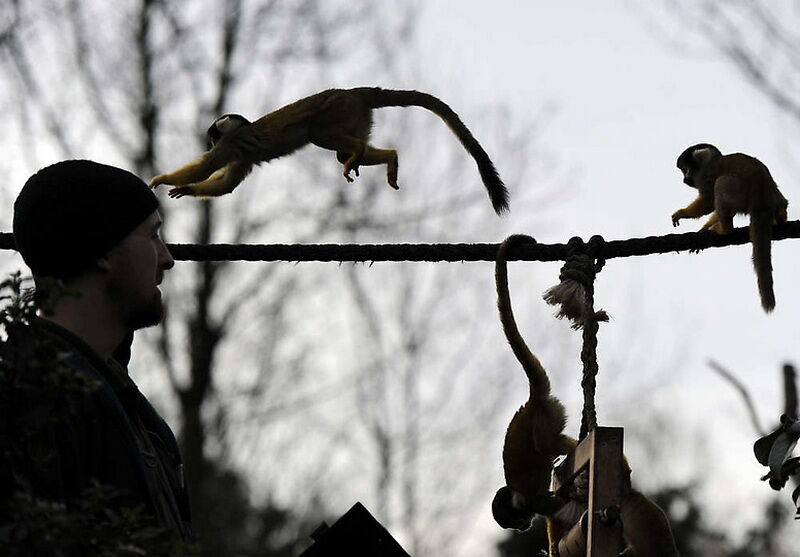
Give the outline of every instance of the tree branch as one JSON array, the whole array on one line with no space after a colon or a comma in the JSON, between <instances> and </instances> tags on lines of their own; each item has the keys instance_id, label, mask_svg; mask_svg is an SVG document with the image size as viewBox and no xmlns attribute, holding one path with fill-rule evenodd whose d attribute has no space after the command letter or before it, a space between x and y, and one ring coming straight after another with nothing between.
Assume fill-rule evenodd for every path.
<instances>
[{"instance_id":1,"label":"tree branch","mask_svg":"<svg viewBox=\"0 0 800 557\"><path fill-rule=\"evenodd\" d=\"M761 424L751 396L748 390L741 381L725 368L714 360L709 360L708 365L717 373L730 383L739 393L743 400L747 409L752 424L756 432L761 436L766 434Z\"/></svg>"}]
</instances>

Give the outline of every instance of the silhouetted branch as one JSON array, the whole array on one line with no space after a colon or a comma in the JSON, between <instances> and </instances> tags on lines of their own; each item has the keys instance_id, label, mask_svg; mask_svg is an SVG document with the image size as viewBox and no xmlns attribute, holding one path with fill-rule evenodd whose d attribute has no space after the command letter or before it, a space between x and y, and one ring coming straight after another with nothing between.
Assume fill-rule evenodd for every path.
<instances>
[{"instance_id":1,"label":"silhouetted branch","mask_svg":"<svg viewBox=\"0 0 800 557\"><path fill-rule=\"evenodd\" d=\"M729 382L740 394L748 411L753 426L757 433L763 437L766 433L761 424L751 396L748 389L729 371L717 362L713 360L709 360L708 365L716 372Z\"/></svg>"}]
</instances>

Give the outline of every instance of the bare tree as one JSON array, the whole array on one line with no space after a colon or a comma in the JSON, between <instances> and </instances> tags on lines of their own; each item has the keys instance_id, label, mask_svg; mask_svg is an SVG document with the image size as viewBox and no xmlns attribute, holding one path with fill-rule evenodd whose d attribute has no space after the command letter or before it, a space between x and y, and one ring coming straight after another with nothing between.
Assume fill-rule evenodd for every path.
<instances>
[{"instance_id":1,"label":"bare tree","mask_svg":"<svg viewBox=\"0 0 800 557\"><path fill-rule=\"evenodd\" d=\"M402 535L407 550L414 555L457 554L471 543L469 523L486 525L492 495L503 480L499 471L502 431L526 392L524 375L506 347L496 315L493 264L410 264L347 265L344 279L353 304L349 338L353 347L350 366L357 385L352 394L358 428L364 432L376 470L371 491L376 513ZM389 128L415 140L402 150L404 161L425 160L422 183L419 178L407 187L424 190L421 196L396 197L384 213L380 201L350 204L344 213L352 225L346 226L348 242L372 241L377 236L389 243L399 236L408 241L460 241L502 237L504 223L492 213L473 165L456 151L454 157L426 157L432 143L453 141L436 118L413 118L403 112L401 119L391 119ZM513 204L518 207L537 206L537 202L551 195L557 177L533 164L542 155L537 145L536 122L511 120L511 116L498 108L478 124L481 138L497 152L513 154L503 167L503 178L512 186ZM539 229L548 212L535 212L526 225ZM549 332L536 326L531 342L539 345ZM548 310L540 299L534 315L540 320ZM538 298L538 290L520 297L520 303ZM382 229L364 222L384 223Z\"/></svg>"},{"instance_id":2,"label":"bare tree","mask_svg":"<svg viewBox=\"0 0 800 557\"><path fill-rule=\"evenodd\" d=\"M346 70L356 53L349 41L356 34L366 45L393 41L414 11L405 7L392 10L392 23L382 20L379 31L373 28L372 5L367 2L324 4L313 2L177 2L158 0L111 4L70 0L55 0L38 3L15 2L3 12L10 11L9 26L4 26L0 65L7 86L2 93L20 98L18 135L22 138L47 137L57 157L99 156L129 167L145 178L202 150L201 133L208 121L234 103L258 115L326 81L333 63ZM193 465L186 468L201 532L209 530L204 518L213 516L203 495L208 476L209 441L222 453L226 450L224 398L214 377L221 351L230 338L240 336L243 312L268 324L263 332L274 335L261 350L274 350L293 330L272 328L271 322L281 322L283 307L295 292L296 277L278 273L276 265L244 269L232 264L203 263L182 265L166 295L170 311L164 326L153 337L157 364L168 372L170 388L179 404L180 439L186 460ZM171 212L166 234L188 239L209 244L224 233L228 242L243 242L284 229L295 239L324 236L336 228L336 195L317 195L313 210L292 211L313 193L305 184L321 177L314 164L293 167L296 176L286 179L284 194L261 190L262 203L253 203L240 195L226 203L189 202L175 209L166 202L162 210ZM30 141L29 172L54 155ZM275 369L261 369L249 392L264 391ZM266 294L272 302L255 310L247 305ZM376 60L359 60L362 70L373 71Z\"/></svg>"},{"instance_id":3,"label":"bare tree","mask_svg":"<svg viewBox=\"0 0 800 557\"><path fill-rule=\"evenodd\" d=\"M796 93L800 79L800 14L795 3L786 1L772 2L749 2L702 0L665 0L661 3L638 8L654 31L671 43L685 49L699 49L703 44L712 46L738 69L742 76L784 113L792 117L796 121L800 121L800 97ZM672 19L680 24L677 32L668 31L661 22Z\"/></svg>"},{"instance_id":4,"label":"bare tree","mask_svg":"<svg viewBox=\"0 0 800 557\"><path fill-rule=\"evenodd\" d=\"M491 265L429 265L355 266L219 263L178 264L165 288L168 311L164 326L143 335L152 349L137 351L132 367L137 379L178 425L199 528L209 548L232 551L236 542L223 531L241 516L226 512L221 497L236 495L282 508L295 508L310 518L345 507L367 489L376 516L399 530L417 555L457 552L465 523L483 521L498 474L500 447L491 447L511 414L503 412L523 378L506 354L499 329L487 340L487 320L495 323ZM0 43L1 96L21 101L7 104L19 138L30 138L20 176L57 157L94 157L127 166L145 178L197 156L208 121L228 110L255 117L316 90L360 79L372 85L408 70L394 45L412 40L416 3L389 7L370 2L196 1L146 0L117 3L48 0L35 3L11 2L9 31ZM390 109L377 115L376 142L390 136L403 157L400 193L387 188L379 170L364 169L356 185L343 184L333 157L320 151L302 152L256 171L233 195L211 201L165 200L168 240L230 243L288 241L486 241L502 233L469 157L435 117L408 110L399 118ZM490 153L506 153L502 172L517 202L549 196L548 173L536 174L535 121L511 126L511 116L496 110L488 131L467 119ZM227 468L243 472L250 482L243 487Z\"/></svg>"}]
</instances>

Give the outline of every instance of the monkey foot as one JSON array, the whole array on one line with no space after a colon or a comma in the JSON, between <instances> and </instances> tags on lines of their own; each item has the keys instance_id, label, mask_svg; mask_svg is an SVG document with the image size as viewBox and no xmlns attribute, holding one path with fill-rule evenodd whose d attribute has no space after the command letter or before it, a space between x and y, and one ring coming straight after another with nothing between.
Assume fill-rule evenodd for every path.
<instances>
[{"instance_id":1,"label":"monkey foot","mask_svg":"<svg viewBox=\"0 0 800 557\"><path fill-rule=\"evenodd\" d=\"M398 191L399 187L397 181L398 175L396 166L395 168L389 167L387 171L387 181L390 187Z\"/></svg>"},{"instance_id":2,"label":"monkey foot","mask_svg":"<svg viewBox=\"0 0 800 557\"><path fill-rule=\"evenodd\" d=\"M350 172L353 171L356 177L360 177L359 170L359 166L357 165L348 166L346 163L343 171L343 175L347 181L351 183L355 180L350 176Z\"/></svg>"}]
</instances>

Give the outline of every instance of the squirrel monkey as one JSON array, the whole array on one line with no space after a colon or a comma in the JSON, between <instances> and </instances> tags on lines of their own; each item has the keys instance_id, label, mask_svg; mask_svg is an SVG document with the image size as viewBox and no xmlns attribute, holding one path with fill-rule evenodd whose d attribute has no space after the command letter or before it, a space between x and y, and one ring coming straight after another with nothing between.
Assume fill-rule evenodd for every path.
<instances>
[{"instance_id":1,"label":"squirrel monkey","mask_svg":"<svg viewBox=\"0 0 800 557\"><path fill-rule=\"evenodd\" d=\"M652 500L632 487L630 479L631 471L627 459L623 458L624 471L619 518L622 523L622 534L626 548L620 555L626 557L678 557L678 552L669 521L663 510ZM548 534L551 556L559 556L558 545L561 540L582 517L588 507L588 469L584 469L574 480L575 486L568 491L567 503L548 519Z\"/></svg>"},{"instance_id":2,"label":"squirrel monkey","mask_svg":"<svg viewBox=\"0 0 800 557\"><path fill-rule=\"evenodd\" d=\"M425 108L439 116L448 126L475 160L495 211L500 214L508 210L508 192L488 155L454 111L441 100L427 93L364 87L352 89L330 89L299 100L270 113L251 123L239 114L228 114L220 117L208 128L207 137L210 150L189 164L171 173L158 175L151 180L150 187L166 184L174 185L168 195L173 198L187 196L218 196L229 193L249 174L253 166L291 153L310 143L336 152L336 159L343 164L343 175L348 182L352 182L351 171L358 177L360 166L387 164L387 179L390 186L397 190L398 158L396 149L379 149L368 145L373 109L392 106L417 106Z\"/></svg>"},{"instance_id":3,"label":"squirrel monkey","mask_svg":"<svg viewBox=\"0 0 800 557\"><path fill-rule=\"evenodd\" d=\"M566 411L560 400L551 394L551 385L546 371L538 359L529 349L518 328L513 314L508 286L507 259L509 249L514 245L531 238L521 235L513 235L506 239L497 250L495 271L496 275L497 304L504 333L515 356L524 369L529 381L529 399L514 415L507 429L503 450L503 460L506 485L496 493L493 503L493 515L501 527L525 530L529 527L534 514L551 515L566 503L549 491L555 458L573 451L575 441L562 433L566 424ZM548 519L548 535L551 529L551 521Z\"/></svg>"},{"instance_id":4,"label":"squirrel monkey","mask_svg":"<svg viewBox=\"0 0 800 557\"><path fill-rule=\"evenodd\" d=\"M524 531L529 528L534 514L546 516L550 556L558 556L558 543L579 520L588 507L588 470L579 474L564 498L549 491L555 461L557 457L573 452L578 442L563 433L566 423L566 411L560 400L552 395L550 383L546 370L524 341L513 315L508 284L507 262L509 249L521 242L534 241L529 236L513 235L503 241L497 251L495 271L499 314L504 333L514 354L526 372L530 386L529 400L514 415L507 429L503 450L503 460L506 485L497 491L492 504L493 516L500 526ZM662 509L651 500L631 487L629 464L623 459L627 476L624 484L620 511L627 548L623 554L629 557L677 557L677 551L668 520Z\"/></svg>"},{"instance_id":5,"label":"squirrel monkey","mask_svg":"<svg viewBox=\"0 0 800 557\"><path fill-rule=\"evenodd\" d=\"M686 207L678 210L672 216L673 226L677 226L681 218L696 218L711 213L711 217L700 229L711 230L720 234L729 234L733 228L733 215L738 214L750 214L749 234L752 245L752 255L762 306L767 313L775 308L771 259L771 233L773 224L786 222L788 201L780 192L767 167L756 158L740 153L724 155L713 145L702 143L687 148L677 159L677 167L683 172L685 184L698 190L698 197Z\"/></svg>"}]
</instances>

